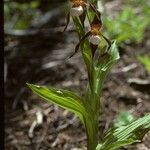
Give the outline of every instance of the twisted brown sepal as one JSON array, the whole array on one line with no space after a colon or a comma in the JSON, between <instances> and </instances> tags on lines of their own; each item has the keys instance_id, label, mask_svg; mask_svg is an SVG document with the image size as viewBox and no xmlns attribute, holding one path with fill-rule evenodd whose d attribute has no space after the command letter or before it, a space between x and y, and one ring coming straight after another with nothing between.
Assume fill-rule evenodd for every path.
<instances>
[{"instance_id":1,"label":"twisted brown sepal","mask_svg":"<svg viewBox=\"0 0 150 150\"><path fill-rule=\"evenodd\" d=\"M70 59L73 55L74 57L74 54L78 51L81 44L91 33L90 31L88 32L84 35L76 46L75 49L74 53L69 57Z\"/></svg>"},{"instance_id":2,"label":"twisted brown sepal","mask_svg":"<svg viewBox=\"0 0 150 150\"><path fill-rule=\"evenodd\" d=\"M91 4L89 4L91 9L95 12L95 16L93 22L91 23L96 24L96 23L101 25L99 26L103 26L102 25L101 13L97 10L95 5Z\"/></svg>"},{"instance_id":3,"label":"twisted brown sepal","mask_svg":"<svg viewBox=\"0 0 150 150\"><path fill-rule=\"evenodd\" d=\"M64 32L65 32L67 28L70 21L70 12L69 12L66 17L67 23L66 21L66 25L63 31Z\"/></svg>"}]
</instances>

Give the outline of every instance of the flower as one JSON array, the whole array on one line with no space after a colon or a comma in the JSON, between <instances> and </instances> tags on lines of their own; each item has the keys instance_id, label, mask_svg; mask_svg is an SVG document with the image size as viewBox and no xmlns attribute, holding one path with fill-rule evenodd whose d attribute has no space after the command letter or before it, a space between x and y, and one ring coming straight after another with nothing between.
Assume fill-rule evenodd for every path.
<instances>
[{"instance_id":1,"label":"flower","mask_svg":"<svg viewBox=\"0 0 150 150\"><path fill-rule=\"evenodd\" d=\"M83 14L84 10L82 6L77 6L79 7L72 7L70 10L70 15L74 17L77 16L79 16Z\"/></svg>"},{"instance_id":2,"label":"flower","mask_svg":"<svg viewBox=\"0 0 150 150\"><path fill-rule=\"evenodd\" d=\"M89 8L90 8L97 13L97 10L96 10L94 5L93 4L89 4L84 0L70 0L71 8L69 12L69 14L68 12L66 19L67 17L67 22L63 32L66 30L68 25L70 21L70 16L75 17L79 17L82 24L84 27L84 23L86 15L86 9Z\"/></svg>"},{"instance_id":3,"label":"flower","mask_svg":"<svg viewBox=\"0 0 150 150\"><path fill-rule=\"evenodd\" d=\"M101 14L98 10L97 11L93 20L91 24L90 25L91 28L90 31L89 31L81 38L79 42L76 46L75 48L75 52L70 56L70 58L77 52L79 48L81 43L87 38L88 38L90 45L93 58L95 53L95 52L98 47L99 44L102 37L106 42L107 42L108 46L107 50L109 50L111 46L111 42L106 36L105 37L101 31L102 27Z\"/></svg>"},{"instance_id":4,"label":"flower","mask_svg":"<svg viewBox=\"0 0 150 150\"><path fill-rule=\"evenodd\" d=\"M89 42L94 45L99 45L100 41L100 36L98 35L90 35L89 38Z\"/></svg>"}]
</instances>

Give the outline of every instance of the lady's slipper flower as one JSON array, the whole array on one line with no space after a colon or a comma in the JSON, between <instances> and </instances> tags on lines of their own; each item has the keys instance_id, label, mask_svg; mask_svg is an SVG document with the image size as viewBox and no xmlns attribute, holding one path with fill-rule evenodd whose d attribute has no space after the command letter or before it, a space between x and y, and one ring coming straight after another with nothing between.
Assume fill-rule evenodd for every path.
<instances>
[{"instance_id":1,"label":"lady's slipper flower","mask_svg":"<svg viewBox=\"0 0 150 150\"><path fill-rule=\"evenodd\" d=\"M87 6L93 10L93 11L97 12L97 10L96 10L94 5L90 4L89 4L84 0L70 0L71 6L70 12L67 14L67 21L66 25L64 29L64 31L66 30L68 25L70 21L70 16L75 17L79 17L82 24L84 27L85 16L86 18L86 12Z\"/></svg>"},{"instance_id":2,"label":"lady's slipper flower","mask_svg":"<svg viewBox=\"0 0 150 150\"><path fill-rule=\"evenodd\" d=\"M70 10L70 15L74 17L79 16L83 14L84 10L82 6L77 6L79 7L72 7Z\"/></svg>"},{"instance_id":3,"label":"lady's slipper flower","mask_svg":"<svg viewBox=\"0 0 150 150\"><path fill-rule=\"evenodd\" d=\"M75 51L70 57L71 58L78 50L80 46L81 42L83 42L87 37L88 39L91 47L92 53L93 58L95 53L95 52L100 42L101 37L102 38L107 42L108 46L107 50L109 50L111 46L111 41L106 37L102 34L101 30L102 26L101 15L99 11L97 11L94 18L93 22L90 24L91 28L91 30L84 35L76 46Z\"/></svg>"},{"instance_id":4,"label":"lady's slipper flower","mask_svg":"<svg viewBox=\"0 0 150 150\"><path fill-rule=\"evenodd\" d=\"M90 36L89 37L89 42L93 44L94 45L99 45L100 41L100 36L96 35L92 35Z\"/></svg>"}]
</instances>

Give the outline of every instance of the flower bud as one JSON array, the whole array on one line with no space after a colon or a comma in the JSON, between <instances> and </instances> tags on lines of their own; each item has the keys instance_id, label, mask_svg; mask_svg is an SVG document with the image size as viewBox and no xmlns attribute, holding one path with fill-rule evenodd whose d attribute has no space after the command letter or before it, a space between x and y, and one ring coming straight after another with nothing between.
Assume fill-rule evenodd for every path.
<instances>
[{"instance_id":1,"label":"flower bud","mask_svg":"<svg viewBox=\"0 0 150 150\"><path fill-rule=\"evenodd\" d=\"M80 16L84 11L82 6L77 6L79 7L72 7L70 11L70 15L73 16Z\"/></svg>"},{"instance_id":2,"label":"flower bud","mask_svg":"<svg viewBox=\"0 0 150 150\"><path fill-rule=\"evenodd\" d=\"M89 38L89 42L93 44L94 45L99 45L100 41L100 36L98 35L91 35Z\"/></svg>"}]
</instances>

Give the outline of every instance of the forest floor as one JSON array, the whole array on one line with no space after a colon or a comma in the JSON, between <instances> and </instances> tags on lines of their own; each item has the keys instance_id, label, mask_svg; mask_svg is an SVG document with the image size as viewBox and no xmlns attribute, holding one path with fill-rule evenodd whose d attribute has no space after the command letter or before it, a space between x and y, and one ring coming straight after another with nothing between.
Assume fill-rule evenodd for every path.
<instances>
[{"instance_id":1,"label":"forest floor","mask_svg":"<svg viewBox=\"0 0 150 150\"><path fill-rule=\"evenodd\" d=\"M66 61L65 59L73 52L75 44L78 43L76 33L73 31L69 31L63 35L59 32L61 28L58 26L55 28L46 28L39 33L25 36L11 35L6 35L5 42L5 68L7 72L5 80L5 150L48 150L46 149L54 150L82 150L86 149L86 137L83 125L80 122L73 114L52 104L48 104L32 93L26 86L26 82L37 84L69 89L81 95L86 88L87 78L86 69L80 52L70 59ZM143 84L145 80L149 80L148 75L143 67L136 58L141 54L150 54L148 48L150 44L149 36L145 36L142 44L134 45L136 44L128 45L123 49L120 50L120 59L113 68L104 84L101 109L101 117L99 123L100 136L112 125L112 124L119 112L124 111L130 111L134 116L139 117L150 111L150 84ZM150 150L150 133L145 136L145 137L142 143L125 148L123 150ZM35 125L38 116L43 118L42 124Z\"/></svg>"}]
</instances>

